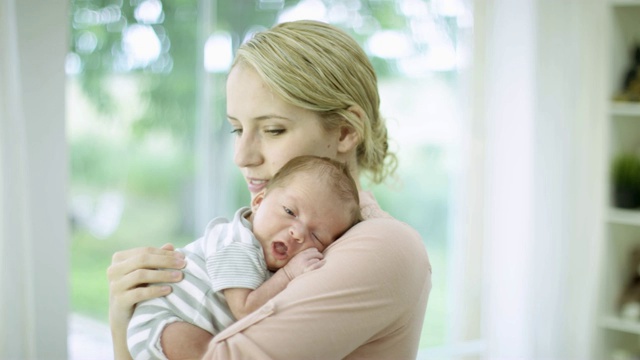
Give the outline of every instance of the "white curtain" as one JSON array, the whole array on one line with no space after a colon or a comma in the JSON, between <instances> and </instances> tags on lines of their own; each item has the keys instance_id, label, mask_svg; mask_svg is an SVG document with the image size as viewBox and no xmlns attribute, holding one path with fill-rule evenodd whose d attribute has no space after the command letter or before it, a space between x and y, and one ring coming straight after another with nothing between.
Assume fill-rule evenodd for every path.
<instances>
[{"instance_id":1,"label":"white curtain","mask_svg":"<svg viewBox=\"0 0 640 360\"><path fill-rule=\"evenodd\" d=\"M68 262L68 236L66 206L67 162L64 121L64 99L65 87L64 60L67 50L67 3L59 1L13 0L0 0L0 359L66 359L68 296L67 274Z\"/></svg>"},{"instance_id":2,"label":"white curtain","mask_svg":"<svg viewBox=\"0 0 640 360\"><path fill-rule=\"evenodd\" d=\"M483 230L484 256L482 329L488 359L549 359L590 358L595 302L595 274L587 275L588 269L597 264L597 237L601 230L597 220L603 201L600 164L603 155L598 117L603 113L604 95L601 76L603 72L602 29L602 1L509 0L480 0L475 3L477 32L475 84L477 130L484 143L483 187Z\"/></svg>"}]
</instances>

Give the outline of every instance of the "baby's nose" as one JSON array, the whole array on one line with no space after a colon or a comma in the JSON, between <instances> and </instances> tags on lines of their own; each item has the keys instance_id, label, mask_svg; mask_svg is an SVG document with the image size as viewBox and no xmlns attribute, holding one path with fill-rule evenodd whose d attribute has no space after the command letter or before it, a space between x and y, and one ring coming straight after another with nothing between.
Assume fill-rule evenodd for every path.
<instances>
[{"instance_id":1,"label":"baby's nose","mask_svg":"<svg viewBox=\"0 0 640 360\"><path fill-rule=\"evenodd\" d=\"M304 230L299 225L295 224L294 224L290 227L289 232L290 235L297 243L302 244L304 241Z\"/></svg>"}]
</instances>

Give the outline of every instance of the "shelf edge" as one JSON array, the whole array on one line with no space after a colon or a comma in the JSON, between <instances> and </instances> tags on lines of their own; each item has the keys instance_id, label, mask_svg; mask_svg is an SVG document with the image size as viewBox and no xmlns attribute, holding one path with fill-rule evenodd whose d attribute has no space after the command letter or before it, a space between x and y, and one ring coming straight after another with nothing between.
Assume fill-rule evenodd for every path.
<instances>
[{"instance_id":1,"label":"shelf edge","mask_svg":"<svg viewBox=\"0 0 640 360\"><path fill-rule=\"evenodd\" d=\"M619 224L640 226L640 210L627 210L615 208L610 208L608 214L607 220L611 223Z\"/></svg>"},{"instance_id":2,"label":"shelf edge","mask_svg":"<svg viewBox=\"0 0 640 360\"><path fill-rule=\"evenodd\" d=\"M640 102L625 102L611 101L609 111L610 114L616 116L621 116L640 117Z\"/></svg>"},{"instance_id":3,"label":"shelf edge","mask_svg":"<svg viewBox=\"0 0 640 360\"><path fill-rule=\"evenodd\" d=\"M609 0L609 4L612 6L640 6L640 0Z\"/></svg>"},{"instance_id":4,"label":"shelf edge","mask_svg":"<svg viewBox=\"0 0 640 360\"><path fill-rule=\"evenodd\" d=\"M603 316L600 321L600 327L610 330L614 330L628 333L640 335L640 321L625 320L613 315Z\"/></svg>"}]
</instances>

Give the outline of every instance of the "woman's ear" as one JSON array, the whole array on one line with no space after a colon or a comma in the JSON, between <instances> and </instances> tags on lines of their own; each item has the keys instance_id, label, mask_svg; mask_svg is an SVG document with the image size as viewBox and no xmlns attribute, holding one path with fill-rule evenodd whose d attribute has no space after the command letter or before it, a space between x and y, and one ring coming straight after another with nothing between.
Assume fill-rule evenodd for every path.
<instances>
[{"instance_id":1,"label":"woman's ear","mask_svg":"<svg viewBox=\"0 0 640 360\"><path fill-rule=\"evenodd\" d=\"M253 213L255 213L262 202L265 196L265 190L262 190L262 191L255 195L251 202L251 209Z\"/></svg>"},{"instance_id":2,"label":"woman's ear","mask_svg":"<svg viewBox=\"0 0 640 360\"><path fill-rule=\"evenodd\" d=\"M338 146L338 152L342 153L346 153L356 148L360 141L360 137L352 126L348 125L340 126L340 136ZM365 114L363 110L360 106L356 105L351 105L347 110L359 118L361 122L365 120Z\"/></svg>"}]
</instances>

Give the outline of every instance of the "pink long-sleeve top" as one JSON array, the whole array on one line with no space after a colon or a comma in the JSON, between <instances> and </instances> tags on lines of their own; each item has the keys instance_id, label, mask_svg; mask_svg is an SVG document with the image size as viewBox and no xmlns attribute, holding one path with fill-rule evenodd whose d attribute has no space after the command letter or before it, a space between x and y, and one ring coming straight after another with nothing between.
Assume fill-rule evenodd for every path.
<instances>
[{"instance_id":1,"label":"pink long-sleeve top","mask_svg":"<svg viewBox=\"0 0 640 360\"><path fill-rule=\"evenodd\" d=\"M361 208L365 220L352 228L324 251L326 263L322 268L303 274L289 283L287 288L255 312L240 320L216 336L210 344L205 359L415 359L431 285L431 266L423 243L418 233L408 225L393 218L381 210L370 192L361 192Z\"/></svg>"}]
</instances>

